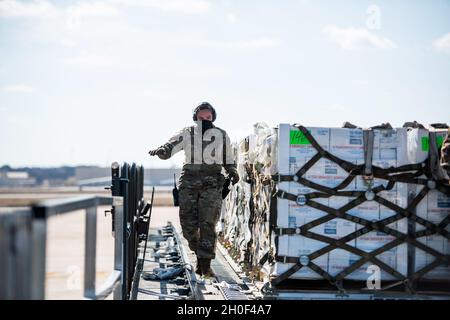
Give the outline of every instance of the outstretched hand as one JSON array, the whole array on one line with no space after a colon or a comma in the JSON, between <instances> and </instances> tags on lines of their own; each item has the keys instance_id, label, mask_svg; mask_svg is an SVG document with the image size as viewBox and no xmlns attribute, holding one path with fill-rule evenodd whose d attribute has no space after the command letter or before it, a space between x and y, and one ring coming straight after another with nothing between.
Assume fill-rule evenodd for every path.
<instances>
[{"instance_id":1,"label":"outstretched hand","mask_svg":"<svg viewBox=\"0 0 450 320\"><path fill-rule=\"evenodd\" d=\"M151 150L148 152L150 156L155 156L159 154L160 150L161 149L154 149L156 150Z\"/></svg>"}]
</instances>

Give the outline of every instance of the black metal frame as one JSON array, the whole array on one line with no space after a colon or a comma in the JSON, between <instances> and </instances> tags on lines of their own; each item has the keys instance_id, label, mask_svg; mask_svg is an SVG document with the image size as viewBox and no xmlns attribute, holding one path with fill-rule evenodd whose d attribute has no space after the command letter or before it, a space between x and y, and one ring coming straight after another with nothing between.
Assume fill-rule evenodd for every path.
<instances>
[{"instance_id":1,"label":"black metal frame","mask_svg":"<svg viewBox=\"0 0 450 320\"><path fill-rule=\"evenodd\" d=\"M139 252L139 243L147 238L149 228L152 203L147 203L144 199L144 168L133 163L130 165L126 162L119 166L116 162L112 166L112 180L111 191L113 196L123 197L123 208L124 212L123 216L122 243L122 251L123 255L122 264L122 299L126 300L130 299L133 280L137 271ZM115 219L114 214L115 209L113 206L113 219Z\"/></svg>"}]
</instances>

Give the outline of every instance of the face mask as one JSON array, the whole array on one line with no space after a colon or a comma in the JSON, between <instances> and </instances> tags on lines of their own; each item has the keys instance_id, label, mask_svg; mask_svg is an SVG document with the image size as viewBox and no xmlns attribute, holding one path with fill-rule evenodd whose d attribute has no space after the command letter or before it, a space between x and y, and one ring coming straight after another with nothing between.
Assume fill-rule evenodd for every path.
<instances>
[{"instance_id":1,"label":"face mask","mask_svg":"<svg viewBox=\"0 0 450 320\"><path fill-rule=\"evenodd\" d=\"M206 120L201 120L201 123L198 125L201 125L202 131L202 135L209 129L213 128L214 127L212 121Z\"/></svg>"}]
</instances>

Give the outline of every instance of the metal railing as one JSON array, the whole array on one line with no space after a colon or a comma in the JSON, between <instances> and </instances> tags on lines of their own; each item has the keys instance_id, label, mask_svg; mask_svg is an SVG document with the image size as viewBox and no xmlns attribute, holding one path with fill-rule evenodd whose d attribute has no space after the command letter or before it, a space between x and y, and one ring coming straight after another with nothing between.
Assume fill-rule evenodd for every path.
<instances>
[{"instance_id":1,"label":"metal railing","mask_svg":"<svg viewBox=\"0 0 450 320\"><path fill-rule=\"evenodd\" d=\"M30 294L31 290L31 284L28 277L31 270L30 260L31 260L30 248L31 244L31 225L30 212L25 210L14 210L10 209L7 213L0 213L0 300L11 299L27 299L31 298Z\"/></svg>"},{"instance_id":2,"label":"metal railing","mask_svg":"<svg viewBox=\"0 0 450 320\"><path fill-rule=\"evenodd\" d=\"M133 277L135 273L138 255L139 242L147 238L150 219L149 211L151 204L145 202L143 195L144 170L142 166L112 163L112 184L110 188L113 197L91 196L84 196L67 199L47 200L34 205L30 210L11 210L7 213L0 214L0 299L45 299L46 252L47 240L47 220L51 217L85 209L86 216L85 224L84 287L84 297L88 299L104 299L112 294L115 300L129 300ZM96 267L97 215L98 207L111 205L112 227L114 238L114 269L104 283L96 290Z\"/></svg>"},{"instance_id":3,"label":"metal railing","mask_svg":"<svg viewBox=\"0 0 450 320\"><path fill-rule=\"evenodd\" d=\"M80 197L68 199L44 201L34 206L32 210L32 239L31 264L32 268L31 273L31 299L45 299L45 269L46 255L47 219L53 216L73 212L79 210L85 210L86 214L85 227L85 246L84 269L84 298L95 299L100 298L100 292L98 296L95 289L96 269L96 251L97 229L97 208L101 205L113 205L113 199L109 197ZM117 284L117 273L121 272L117 270L109 278L115 280L111 289L112 291ZM115 220L120 222L120 219Z\"/></svg>"}]
</instances>

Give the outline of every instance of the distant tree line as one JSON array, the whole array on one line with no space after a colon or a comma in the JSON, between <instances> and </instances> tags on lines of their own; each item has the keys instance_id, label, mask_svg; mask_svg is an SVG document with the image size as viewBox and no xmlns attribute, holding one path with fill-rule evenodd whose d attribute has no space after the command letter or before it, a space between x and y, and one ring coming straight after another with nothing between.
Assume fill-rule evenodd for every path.
<instances>
[{"instance_id":1,"label":"distant tree line","mask_svg":"<svg viewBox=\"0 0 450 320\"><path fill-rule=\"evenodd\" d=\"M5 166L0 167L0 171L9 172L27 172L30 177L35 177L37 184L41 184L45 180L65 180L75 175L75 171L77 167L73 167L67 166L50 168L28 167L21 167L13 168L8 165L3 165Z\"/></svg>"}]
</instances>

